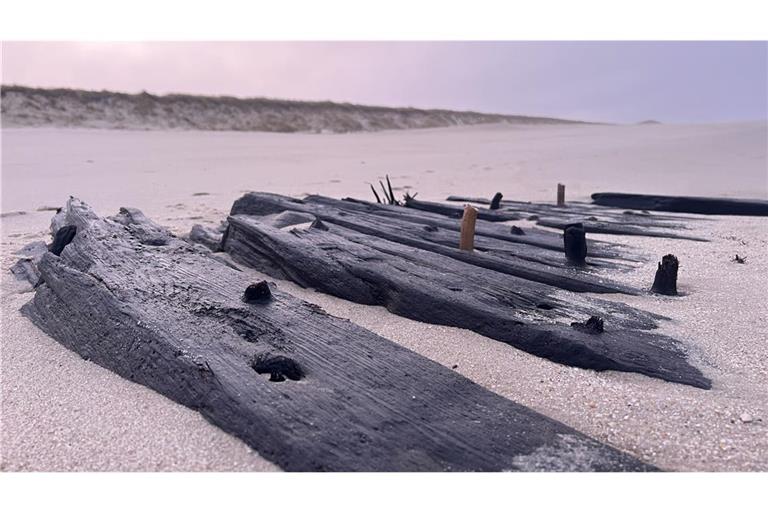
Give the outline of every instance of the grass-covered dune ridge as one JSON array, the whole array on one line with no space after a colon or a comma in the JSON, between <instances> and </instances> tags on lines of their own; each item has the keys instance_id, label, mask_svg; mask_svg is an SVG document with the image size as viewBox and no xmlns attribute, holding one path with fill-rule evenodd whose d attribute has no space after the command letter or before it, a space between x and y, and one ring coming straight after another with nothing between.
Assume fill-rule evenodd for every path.
<instances>
[{"instance_id":1,"label":"grass-covered dune ridge","mask_svg":"<svg viewBox=\"0 0 768 512\"><path fill-rule=\"evenodd\" d=\"M240 131L295 132L329 132L336 133L398 129L426 128L493 123L544 124L579 123L575 121L551 118L493 114L464 111L368 106L345 103L302 101L262 98L243 98L224 96L204 96L181 94L155 95L144 92L138 94L70 89L46 89L4 84L0 89L3 127L19 127L42 126L129 129L227 130Z\"/></svg>"}]
</instances>

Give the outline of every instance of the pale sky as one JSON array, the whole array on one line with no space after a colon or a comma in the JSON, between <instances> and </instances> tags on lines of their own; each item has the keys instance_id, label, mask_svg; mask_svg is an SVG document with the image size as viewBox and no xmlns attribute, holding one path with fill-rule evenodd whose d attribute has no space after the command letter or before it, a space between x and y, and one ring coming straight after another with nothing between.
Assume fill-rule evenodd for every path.
<instances>
[{"instance_id":1,"label":"pale sky","mask_svg":"<svg viewBox=\"0 0 768 512\"><path fill-rule=\"evenodd\" d=\"M768 119L768 42L298 42L77 43L69 42L3 42L2 47L2 83L46 87L62 87L162 94L172 92L213 95L252 96L310 100L330 100L376 105L467 110L511 114L536 115L608 122L634 122L651 119L672 123L720 122Z\"/></svg>"}]
</instances>

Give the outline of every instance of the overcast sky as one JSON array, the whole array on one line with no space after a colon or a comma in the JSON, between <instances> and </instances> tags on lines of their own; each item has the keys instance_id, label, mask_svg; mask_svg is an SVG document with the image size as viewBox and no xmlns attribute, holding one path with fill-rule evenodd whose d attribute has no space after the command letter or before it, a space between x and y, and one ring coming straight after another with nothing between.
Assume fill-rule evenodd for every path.
<instances>
[{"instance_id":1,"label":"overcast sky","mask_svg":"<svg viewBox=\"0 0 768 512\"><path fill-rule=\"evenodd\" d=\"M173 92L214 95L259 96L295 99L343 101L375 105L429 107L557 117L610 122L633 122L651 119L667 122L719 122L768 118L768 42L503 42L289 43L254 42L232 43L103 43L5 42L2 46L2 83L47 87L63 87L163 94Z\"/></svg>"}]
</instances>

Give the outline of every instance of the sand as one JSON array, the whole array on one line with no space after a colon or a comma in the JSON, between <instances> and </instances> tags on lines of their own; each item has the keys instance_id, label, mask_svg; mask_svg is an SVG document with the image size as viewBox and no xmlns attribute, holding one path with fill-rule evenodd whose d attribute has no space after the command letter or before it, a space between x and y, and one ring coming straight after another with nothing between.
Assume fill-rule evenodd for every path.
<instances>
[{"instance_id":1,"label":"sand","mask_svg":"<svg viewBox=\"0 0 768 512\"><path fill-rule=\"evenodd\" d=\"M1 437L1 470L277 470L238 440L207 423L199 414L82 359L57 344L19 315L18 308L31 297L30 287L15 281L6 271L16 258L11 253L27 243L45 236L52 211L36 212L41 205L59 205L70 192L93 204L101 214L113 214L120 205L136 206L181 235L197 222L217 224L243 189L267 190L298 195L311 192L367 198L367 182L389 173L397 187L409 186L423 198L440 200L450 193L489 196L498 189L514 199L551 199L556 181L566 182L570 198L583 198L592 191L605 190L766 197L766 125L762 123L702 126L474 127L367 134L327 135L185 132L136 132L34 129L3 130L3 213L27 211L2 217L2 341L0 345ZM768 470L768 291L768 219L719 217L699 224L698 233L712 239L711 243L608 236L601 237L638 246L652 259L672 251L681 259L680 298L616 297L638 307L669 316L660 329L687 342L693 360L714 383L708 392L632 374L594 372L557 365L469 331L420 323L394 316L382 308L354 304L278 281L279 286L430 358L495 391L667 470ZM617 278L635 285L651 284L655 263L650 261ZM745 266L730 261L736 252L748 258Z\"/></svg>"}]
</instances>

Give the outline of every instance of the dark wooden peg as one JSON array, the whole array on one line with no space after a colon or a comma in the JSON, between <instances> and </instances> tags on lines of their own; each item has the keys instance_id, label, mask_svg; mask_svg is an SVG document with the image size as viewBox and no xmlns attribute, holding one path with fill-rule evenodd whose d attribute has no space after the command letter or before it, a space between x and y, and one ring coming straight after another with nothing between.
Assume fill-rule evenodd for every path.
<instances>
[{"instance_id":1,"label":"dark wooden peg","mask_svg":"<svg viewBox=\"0 0 768 512\"><path fill-rule=\"evenodd\" d=\"M501 192L497 192L494 196L491 201L490 207L488 207L492 210L495 210L499 209L501 200L502 200L503 196Z\"/></svg>"},{"instance_id":2,"label":"dark wooden peg","mask_svg":"<svg viewBox=\"0 0 768 512\"><path fill-rule=\"evenodd\" d=\"M243 301L249 303L261 303L269 301L271 298L271 291L267 282L265 281L260 281L259 283L253 284L247 287L243 296Z\"/></svg>"},{"instance_id":3,"label":"dark wooden peg","mask_svg":"<svg viewBox=\"0 0 768 512\"><path fill-rule=\"evenodd\" d=\"M658 266L652 288L653 292L666 295L674 296L678 294L676 286L677 282L677 277L679 265L679 261L672 253L664 256Z\"/></svg>"},{"instance_id":4,"label":"dark wooden peg","mask_svg":"<svg viewBox=\"0 0 768 512\"><path fill-rule=\"evenodd\" d=\"M564 229L564 248L567 260L572 263L580 264L584 264L587 253L587 249L585 231L584 227L582 223L567 224Z\"/></svg>"}]
</instances>

